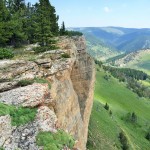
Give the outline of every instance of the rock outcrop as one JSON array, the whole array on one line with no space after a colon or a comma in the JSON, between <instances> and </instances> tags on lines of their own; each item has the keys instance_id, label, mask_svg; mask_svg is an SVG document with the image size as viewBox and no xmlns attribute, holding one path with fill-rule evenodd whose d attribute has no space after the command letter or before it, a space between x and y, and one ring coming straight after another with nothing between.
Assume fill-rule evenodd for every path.
<instances>
[{"instance_id":1,"label":"rock outcrop","mask_svg":"<svg viewBox=\"0 0 150 150\"><path fill-rule=\"evenodd\" d=\"M47 131L56 132L58 128L64 130L73 136L76 141L75 149L76 148L80 150L85 150L86 146L88 130L88 125L92 106L93 102L93 97L95 76L94 63L92 59L86 52L86 46L84 37L80 37L75 37L70 38L66 37L60 37L58 44L61 50L48 51L39 55L35 61L17 60L6 60L0 61L0 103L15 105L16 107L20 106L25 107L37 107L37 114L34 122L29 123L23 126L15 127L11 126L10 116L0 116L0 146L2 146L8 150L14 149L31 150L36 150L41 149L36 144L36 136L38 132L43 131ZM34 83L30 85L23 87L18 87L18 82L22 80L30 80L37 78L43 78L52 84L50 90L47 83ZM67 53L71 58L63 58L61 54ZM7 130L7 134L3 134Z\"/></svg>"}]
</instances>

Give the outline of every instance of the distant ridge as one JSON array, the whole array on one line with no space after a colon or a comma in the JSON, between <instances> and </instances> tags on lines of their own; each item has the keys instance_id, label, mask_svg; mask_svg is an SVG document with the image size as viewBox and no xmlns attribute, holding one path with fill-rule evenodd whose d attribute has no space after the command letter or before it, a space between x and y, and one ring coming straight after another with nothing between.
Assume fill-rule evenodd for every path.
<instances>
[{"instance_id":1,"label":"distant ridge","mask_svg":"<svg viewBox=\"0 0 150 150\"><path fill-rule=\"evenodd\" d=\"M150 48L150 28L133 28L115 27L110 26L108 27L83 27L67 28L70 30L74 30L82 32L85 36L90 36L95 37L101 41L104 45L112 47L118 51L129 52L137 51L137 50Z\"/></svg>"}]
</instances>

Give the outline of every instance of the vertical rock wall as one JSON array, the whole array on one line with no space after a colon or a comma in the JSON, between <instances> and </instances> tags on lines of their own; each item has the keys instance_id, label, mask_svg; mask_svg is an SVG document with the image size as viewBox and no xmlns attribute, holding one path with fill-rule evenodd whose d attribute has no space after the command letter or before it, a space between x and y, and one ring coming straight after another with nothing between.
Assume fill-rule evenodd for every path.
<instances>
[{"instance_id":1,"label":"vertical rock wall","mask_svg":"<svg viewBox=\"0 0 150 150\"><path fill-rule=\"evenodd\" d=\"M6 122L3 121L3 116L0 116L0 125L2 124L2 127L0 126L0 146L4 146L7 150L12 150L15 148L26 150L33 149L37 150L39 149L36 143L35 137L39 131L54 131L54 132L58 129L62 129L66 131L70 134L75 138L76 142L75 148L81 150L85 150L86 146L89 120L91 112L93 101L93 97L95 76L94 63L92 59L86 52L86 46L84 37L80 37L75 37L70 38L66 37L61 37L58 44L60 48L59 50L48 51L38 56L35 61L19 60L8 60L0 61L0 102L3 103L17 106L21 105L24 107L37 107L38 109L35 121L20 127L15 128L11 127L10 119L6 120ZM48 88L48 84L44 84L36 83L23 87L18 87L17 85L20 80L27 79L34 79L37 78L43 78L47 80L51 83L51 89ZM70 55L70 58L62 58L62 54L67 53ZM5 125L9 124L10 131L5 136L3 135L6 131L8 127ZM35 131L31 134L20 134L26 130L30 133L30 132ZM5 115L8 119L10 117ZM9 140L12 139L17 139L18 140Z\"/></svg>"},{"instance_id":2,"label":"vertical rock wall","mask_svg":"<svg viewBox=\"0 0 150 150\"><path fill-rule=\"evenodd\" d=\"M86 48L85 39L82 37L75 37L70 39L66 38L63 38L60 45L64 47L64 49L68 51L68 53L70 53L72 61L71 68L68 70L62 73L62 77L58 79L56 79L56 75L52 86L52 91L54 91L50 93L55 93L55 94L54 98L56 102L55 109L56 114L58 118L58 125L73 135L77 141L76 147L82 150L86 149L87 136L88 132L88 127L93 101L94 84L95 78L95 74L94 63L92 59L86 52Z\"/></svg>"}]
</instances>

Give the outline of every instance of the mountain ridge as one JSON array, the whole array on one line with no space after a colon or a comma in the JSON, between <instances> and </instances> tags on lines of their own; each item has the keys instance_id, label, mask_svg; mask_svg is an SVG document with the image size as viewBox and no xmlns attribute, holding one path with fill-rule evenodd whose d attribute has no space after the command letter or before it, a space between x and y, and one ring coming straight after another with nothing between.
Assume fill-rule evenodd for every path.
<instances>
[{"instance_id":1,"label":"mountain ridge","mask_svg":"<svg viewBox=\"0 0 150 150\"><path fill-rule=\"evenodd\" d=\"M145 48L150 48L150 28L130 28L118 27L114 27L108 26L110 27L84 27L68 28L68 30L74 30L82 32L85 36L93 36L99 39L105 46L109 46L113 49L115 49L120 52L121 51L126 52L130 52L139 50Z\"/></svg>"}]
</instances>

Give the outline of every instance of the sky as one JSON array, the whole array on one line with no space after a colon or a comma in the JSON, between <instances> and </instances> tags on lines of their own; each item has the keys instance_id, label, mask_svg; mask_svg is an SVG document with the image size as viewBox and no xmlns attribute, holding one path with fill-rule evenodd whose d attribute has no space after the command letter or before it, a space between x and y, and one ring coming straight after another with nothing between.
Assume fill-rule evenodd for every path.
<instances>
[{"instance_id":1,"label":"sky","mask_svg":"<svg viewBox=\"0 0 150 150\"><path fill-rule=\"evenodd\" d=\"M55 7L56 11L59 16L59 24L61 24L64 20L66 27L94 27L115 26L123 27L138 28L150 28L150 0L50 0L50 3ZM33 4L39 0L27 0L25 1L29 1Z\"/></svg>"}]
</instances>

